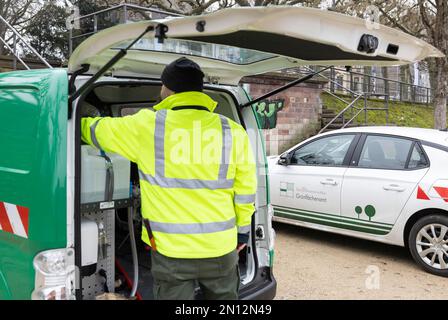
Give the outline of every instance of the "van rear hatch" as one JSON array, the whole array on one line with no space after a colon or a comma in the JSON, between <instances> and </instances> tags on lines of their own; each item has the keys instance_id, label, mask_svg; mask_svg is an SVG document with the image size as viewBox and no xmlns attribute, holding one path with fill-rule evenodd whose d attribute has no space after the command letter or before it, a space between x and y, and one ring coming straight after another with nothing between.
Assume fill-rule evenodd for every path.
<instances>
[{"instance_id":1,"label":"van rear hatch","mask_svg":"<svg viewBox=\"0 0 448 320\"><path fill-rule=\"evenodd\" d=\"M72 55L69 62L69 73L79 70L83 64L90 64L89 74L96 72L122 48L126 47L149 27L154 27L129 50L127 55L116 64L111 70L114 76L128 76L159 77L165 65L181 56L188 56L202 67L210 82L234 85L244 76L263 73L303 65L396 65L412 63L430 57L442 57L442 53L424 41L397 30L382 25L372 26L365 20L333 12L310 8L298 7L257 7L255 8L231 8L200 16L179 17L125 24L104 30L92 36L79 45Z\"/></svg>"}]
</instances>

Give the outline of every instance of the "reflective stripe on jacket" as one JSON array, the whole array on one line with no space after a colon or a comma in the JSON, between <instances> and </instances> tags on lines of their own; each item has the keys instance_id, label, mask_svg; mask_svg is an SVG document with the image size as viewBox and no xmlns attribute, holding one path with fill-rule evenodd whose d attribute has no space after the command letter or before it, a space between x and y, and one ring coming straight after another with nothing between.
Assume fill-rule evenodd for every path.
<instances>
[{"instance_id":1,"label":"reflective stripe on jacket","mask_svg":"<svg viewBox=\"0 0 448 320\"><path fill-rule=\"evenodd\" d=\"M234 250L237 244L237 231L246 232L250 231L251 217L255 210L254 205L257 185L256 178L256 167L248 136L243 127L222 115L212 113L217 103L205 94L198 92L185 92L170 96L154 107L157 112L145 109L134 115L117 118L82 118L82 140L107 152L117 153L136 163L139 169L143 218L148 221L153 234L157 250L164 255L176 258L208 258L222 256ZM210 111L190 109L172 110L174 107L199 106L205 107ZM147 229L143 227L142 240L150 245Z\"/></svg>"}]
</instances>

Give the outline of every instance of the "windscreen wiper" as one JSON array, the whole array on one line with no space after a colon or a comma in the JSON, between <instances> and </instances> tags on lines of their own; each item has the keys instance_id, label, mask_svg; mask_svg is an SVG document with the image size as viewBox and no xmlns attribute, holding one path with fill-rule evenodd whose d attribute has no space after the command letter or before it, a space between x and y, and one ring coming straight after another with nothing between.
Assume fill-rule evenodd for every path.
<instances>
[{"instance_id":1,"label":"windscreen wiper","mask_svg":"<svg viewBox=\"0 0 448 320\"><path fill-rule=\"evenodd\" d=\"M321 73L331 68L333 66L328 66L328 67L307 75L299 79L297 79L287 84L261 96L244 104L240 105L240 108L244 108L250 106L277 94L294 86L308 80Z\"/></svg>"},{"instance_id":2,"label":"windscreen wiper","mask_svg":"<svg viewBox=\"0 0 448 320\"><path fill-rule=\"evenodd\" d=\"M144 32L140 35L125 48L119 50L117 54L113 57L85 83L75 92L69 97L69 102L70 106L73 101L74 101L83 93L88 89L105 73L126 55L129 49L130 49L145 35L149 32L154 31L155 27L151 25L146 28Z\"/></svg>"}]
</instances>

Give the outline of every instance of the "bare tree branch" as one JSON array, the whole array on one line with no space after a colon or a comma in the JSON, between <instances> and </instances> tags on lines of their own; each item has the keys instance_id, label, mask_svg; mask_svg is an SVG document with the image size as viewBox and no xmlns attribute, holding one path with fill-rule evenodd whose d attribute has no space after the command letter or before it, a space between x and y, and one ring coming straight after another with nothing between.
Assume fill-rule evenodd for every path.
<instances>
[{"instance_id":1,"label":"bare tree branch","mask_svg":"<svg viewBox=\"0 0 448 320\"><path fill-rule=\"evenodd\" d=\"M418 0L419 8L422 21L424 26L425 26L428 33L429 38L430 38L434 39L434 35L435 35L434 31L433 26L428 17L426 9L423 0Z\"/></svg>"}]
</instances>

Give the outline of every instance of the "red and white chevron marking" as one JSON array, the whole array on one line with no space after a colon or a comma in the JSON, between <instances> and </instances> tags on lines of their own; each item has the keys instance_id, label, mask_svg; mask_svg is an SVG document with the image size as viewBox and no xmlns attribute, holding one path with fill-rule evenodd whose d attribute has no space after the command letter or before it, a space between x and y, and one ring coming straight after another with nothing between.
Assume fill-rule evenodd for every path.
<instances>
[{"instance_id":1,"label":"red and white chevron marking","mask_svg":"<svg viewBox=\"0 0 448 320\"><path fill-rule=\"evenodd\" d=\"M28 238L29 211L28 208L4 202L0 202L0 231L8 232L13 234L24 238Z\"/></svg>"}]
</instances>

